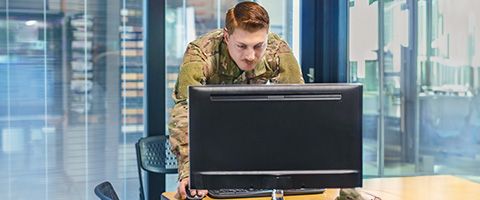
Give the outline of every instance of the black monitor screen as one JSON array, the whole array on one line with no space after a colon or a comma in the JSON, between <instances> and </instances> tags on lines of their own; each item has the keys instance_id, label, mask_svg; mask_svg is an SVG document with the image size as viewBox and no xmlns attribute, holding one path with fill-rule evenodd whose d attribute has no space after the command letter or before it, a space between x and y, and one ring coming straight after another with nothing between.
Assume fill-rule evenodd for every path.
<instances>
[{"instance_id":1,"label":"black monitor screen","mask_svg":"<svg viewBox=\"0 0 480 200\"><path fill-rule=\"evenodd\" d=\"M201 189L243 188L264 189L332 188L347 187L358 187L362 185L362 86L357 84L307 84L303 85L229 85L195 86L189 88L189 118L190 188Z\"/></svg>"}]
</instances>

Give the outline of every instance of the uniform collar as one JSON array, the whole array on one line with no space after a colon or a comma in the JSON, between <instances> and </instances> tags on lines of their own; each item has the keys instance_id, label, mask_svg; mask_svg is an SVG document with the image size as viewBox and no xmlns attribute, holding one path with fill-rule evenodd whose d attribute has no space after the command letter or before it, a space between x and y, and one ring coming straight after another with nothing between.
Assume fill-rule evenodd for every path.
<instances>
[{"instance_id":1,"label":"uniform collar","mask_svg":"<svg viewBox=\"0 0 480 200\"><path fill-rule=\"evenodd\" d=\"M218 69L220 74L225 75L223 76L237 77L243 74L244 72L244 71L239 68L234 61L229 55L226 43L222 40L219 51L220 52L218 65L217 68ZM248 78L252 78L257 77L263 74L267 71L265 56L264 56L260 62L256 65L255 69L254 70L245 72L245 74L246 74Z\"/></svg>"}]
</instances>

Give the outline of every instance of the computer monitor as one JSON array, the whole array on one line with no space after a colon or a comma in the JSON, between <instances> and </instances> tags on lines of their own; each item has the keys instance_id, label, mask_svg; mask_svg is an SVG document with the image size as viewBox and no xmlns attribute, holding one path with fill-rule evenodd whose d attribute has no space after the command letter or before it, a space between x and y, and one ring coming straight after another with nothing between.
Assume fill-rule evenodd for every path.
<instances>
[{"instance_id":1,"label":"computer monitor","mask_svg":"<svg viewBox=\"0 0 480 200\"><path fill-rule=\"evenodd\" d=\"M190 187L194 189L222 189L229 188L258 189L342 188L362 186L362 86L357 84L306 84L302 85L221 85L193 86L189 88L189 131Z\"/></svg>"}]
</instances>

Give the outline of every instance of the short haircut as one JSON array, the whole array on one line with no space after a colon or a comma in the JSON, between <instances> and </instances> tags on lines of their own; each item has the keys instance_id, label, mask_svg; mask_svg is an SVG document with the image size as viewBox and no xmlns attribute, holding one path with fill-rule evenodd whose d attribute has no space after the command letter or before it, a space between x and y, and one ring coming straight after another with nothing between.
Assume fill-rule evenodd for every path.
<instances>
[{"instance_id":1,"label":"short haircut","mask_svg":"<svg viewBox=\"0 0 480 200\"><path fill-rule=\"evenodd\" d=\"M231 35L236 28L240 28L249 32L254 32L264 28L269 28L269 16L267 11L259 4L254 2L247 1L239 3L232 8L231 8L226 12L225 23L225 27L227 32Z\"/></svg>"}]
</instances>

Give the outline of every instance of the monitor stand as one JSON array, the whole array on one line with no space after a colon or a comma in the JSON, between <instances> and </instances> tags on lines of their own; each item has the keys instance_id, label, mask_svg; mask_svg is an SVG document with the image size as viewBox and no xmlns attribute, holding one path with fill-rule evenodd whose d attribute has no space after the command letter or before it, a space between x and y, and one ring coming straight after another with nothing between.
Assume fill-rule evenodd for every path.
<instances>
[{"instance_id":1,"label":"monitor stand","mask_svg":"<svg viewBox=\"0 0 480 200\"><path fill-rule=\"evenodd\" d=\"M284 200L284 191L282 190L273 189L272 192L272 200Z\"/></svg>"}]
</instances>

